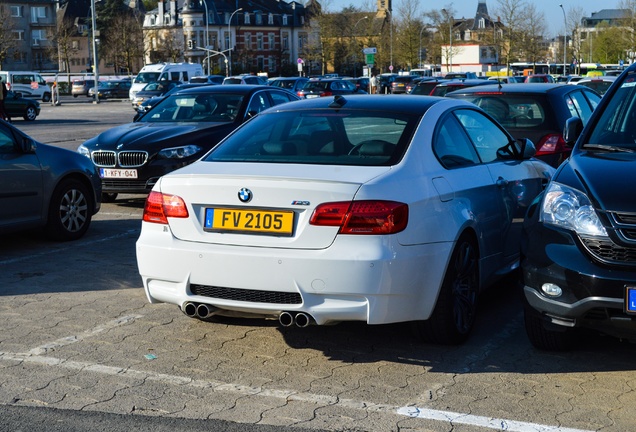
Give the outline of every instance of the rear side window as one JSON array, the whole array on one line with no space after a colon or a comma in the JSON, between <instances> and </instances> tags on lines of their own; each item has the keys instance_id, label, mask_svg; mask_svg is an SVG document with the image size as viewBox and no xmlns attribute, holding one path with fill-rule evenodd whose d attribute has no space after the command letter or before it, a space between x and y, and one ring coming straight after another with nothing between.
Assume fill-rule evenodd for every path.
<instances>
[{"instance_id":1,"label":"rear side window","mask_svg":"<svg viewBox=\"0 0 636 432\"><path fill-rule=\"evenodd\" d=\"M400 160L410 140L420 116L406 113L397 113L320 110L296 112L266 112L256 117L231 135L208 155L204 160L217 162L232 161L267 163L286 163L373 166L383 166L395 164Z\"/></svg>"},{"instance_id":2,"label":"rear side window","mask_svg":"<svg viewBox=\"0 0 636 432\"><path fill-rule=\"evenodd\" d=\"M585 96L582 91L578 91L570 93L567 100L568 107L572 115L580 118L584 122L582 123L586 125L593 111L593 107ZM597 104L599 98L595 95L588 91L587 95L591 98L597 99Z\"/></svg>"}]
</instances>

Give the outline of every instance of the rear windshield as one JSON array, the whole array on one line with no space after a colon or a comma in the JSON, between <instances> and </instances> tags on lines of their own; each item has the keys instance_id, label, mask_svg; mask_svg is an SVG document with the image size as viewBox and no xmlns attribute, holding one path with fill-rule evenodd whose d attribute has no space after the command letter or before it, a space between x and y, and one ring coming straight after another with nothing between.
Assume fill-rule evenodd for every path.
<instances>
[{"instance_id":1,"label":"rear windshield","mask_svg":"<svg viewBox=\"0 0 636 432\"><path fill-rule=\"evenodd\" d=\"M612 84L613 84L613 81L612 81L593 80L595 81L591 81L579 82L578 86L579 85L585 86L594 90L598 92L599 94L604 95Z\"/></svg>"},{"instance_id":2,"label":"rear windshield","mask_svg":"<svg viewBox=\"0 0 636 432\"><path fill-rule=\"evenodd\" d=\"M320 81L309 81L303 86L303 90L310 91L314 91L318 90L319 91L328 89L329 87L330 82Z\"/></svg>"},{"instance_id":3,"label":"rear windshield","mask_svg":"<svg viewBox=\"0 0 636 432\"><path fill-rule=\"evenodd\" d=\"M203 159L207 161L222 162L251 162L375 166L393 165L401 159L420 119L419 115L407 113L356 111L313 110L292 112L264 112L239 129Z\"/></svg>"},{"instance_id":4,"label":"rear windshield","mask_svg":"<svg viewBox=\"0 0 636 432\"><path fill-rule=\"evenodd\" d=\"M550 130L555 128L555 121L546 108L547 104L544 96L538 94L534 95L494 94L491 95L478 93L459 96L458 98L474 103L492 116L503 126L507 128L513 129L517 128L524 129Z\"/></svg>"}]
</instances>

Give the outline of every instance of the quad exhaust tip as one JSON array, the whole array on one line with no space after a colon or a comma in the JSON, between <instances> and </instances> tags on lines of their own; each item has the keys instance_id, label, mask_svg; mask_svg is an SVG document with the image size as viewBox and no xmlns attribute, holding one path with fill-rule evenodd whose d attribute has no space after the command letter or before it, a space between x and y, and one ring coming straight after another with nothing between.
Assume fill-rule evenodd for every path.
<instances>
[{"instance_id":1,"label":"quad exhaust tip","mask_svg":"<svg viewBox=\"0 0 636 432\"><path fill-rule=\"evenodd\" d=\"M184 306L182 310L189 317L194 318L205 319L217 314L219 310L213 306L204 304L199 304L191 302L187 302Z\"/></svg>"},{"instance_id":2,"label":"quad exhaust tip","mask_svg":"<svg viewBox=\"0 0 636 432\"><path fill-rule=\"evenodd\" d=\"M309 315L303 312L296 313L295 316L293 313L284 311L279 316L279 323L284 327L289 327L295 324L298 328L304 328L308 326L314 322L313 318Z\"/></svg>"}]
</instances>

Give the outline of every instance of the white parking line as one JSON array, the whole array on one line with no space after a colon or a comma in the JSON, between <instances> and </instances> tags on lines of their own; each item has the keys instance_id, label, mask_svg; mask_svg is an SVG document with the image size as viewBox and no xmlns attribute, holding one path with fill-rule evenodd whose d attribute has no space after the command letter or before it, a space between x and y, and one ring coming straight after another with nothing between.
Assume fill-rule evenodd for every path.
<instances>
[{"instance_id":1,"label":"white parking line","mask_svg":"<svg viewBox=\"0 0 636 432\"><path fill-rule=\"evenodd\" d=\"M231 392L246 396L258 396L341 407L366 411L393 413L404 416L442 422L450 425L461 424L499 431L524 432L594 432L591 431L480 416L469 414L423 408L412 406L400 407L350 399L339 398L335 396L285 390L276 390L233 383L226 383L217 381L197 380L187 377L138 370L126 367L107 366L95 363L67 360L43 355L58 348L78 342L107 330L121 326L143 317L142 315L129 315L113 320L77 335L68 336L36 347L25 353L0 353L0 361L14 361L50 367L54 366L70 370L141 380L153 381L168 385L176 385L210 389L212 391Z\"/></svg>"},{"instance_id":2,"label":"white parking line","mask_svg":"<svg viewBox=\"0 0 636 432\"><path fill-rule=\"evenodd\" d=\"M58 339L52 342L47 343L34 348L27 352L27 355L33 356L37 356L48 353L49 351L53 351L57 348L76 343L85 339L88 337L98 334L104 331L124 325L142 317L142 315L132 315L126 316L111 321L105 324L86 331L79 334Z\"/></svg>"},{"instance_id":3,"label":"white parking line","mask_svg":"<svg viewBox=\"0 0 636 432\"><path fill-rule=\"evenodd\" d=\"M503 419L492 418L468 414L443 411L414 407L402 407L397 410L397 413L403 415L410 417L441 421L453 424L461 424L481 427L494 430L518 432L594 432L584 430L553 426Z\"/></svg>"}]
</instances>

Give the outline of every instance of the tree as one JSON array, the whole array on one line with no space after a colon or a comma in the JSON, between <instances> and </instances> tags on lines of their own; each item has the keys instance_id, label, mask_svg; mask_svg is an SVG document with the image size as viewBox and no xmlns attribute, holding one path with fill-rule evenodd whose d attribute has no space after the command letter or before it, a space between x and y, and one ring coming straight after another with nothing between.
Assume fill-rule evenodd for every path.
<instances>
[{"instance_id":1,"label":"tree","mask_svg":"<svg viewBox=\"0 0 636 432\"><path fill-rule=\"evenodd\" d=\"M112 19L110 25L103 35L106 42L101 48L102 55L112 63L116 72L123 70L130 74L133 71L136 61L143 56L144 51L142 26L141 17L137 17L129 11L120 12L120 14Z\"/></svg>"},{"instance_id":2,"label":"tree","mask_svg":"<svg viewBox=\"0 0 636 432\"><path fill-rule=\"evenodd\" d=\"M71 18L67 17L57 22L56 28L49 33L48 37L52 45L48 49L48 56L53 59L58 58L59 69L67 72L67 83L70 83L70 66L71 60L79 51L76 41L77 34L77 28L74 22Z\"/></svg>"},{"instance_id":3,"label":"tree","mask_svg":"<svg viewBox=\"0 0 636 432\"><path fill-rule=\"evenodd\" d=\"M397 60L396 63L400 69L405 69L409 70L416 67L419 62L420 32L424 24L420 17L419 8L420 3L415 0L404 0L398 5L397 14L400 17L394 29L400 29L394 35L394 54Z\"/></svg>"},{"instance_id":4,"label":"tree","mask_svg":"<svg viewBox=\"0 0 636 432\"><path fill-rule=\"evenodd\" d=\"M601 63L617 63L625 54L625 44L619 42L624 40L623 35L626 29L614 26L610 26L606 23L601 23L596 27L597 33L594 44L594 58Z\"/></svg>"},{"instance_id":5,"label":"tree","mask_svg":"<svg viewBox=\"0 0 636 432\"><path fill-rule=\"evenodd\" d=\"M545 16L543 12L539 12L534 4L528 4L524 12L524 19L519 19L520 27L520 31L523 41L522 45L525 58L534 64L545 59L546 51L542 43L545 38L546 24Z\"/></svg>"},{"instance_id":6,"label":"tree","mask_svg":"<svg viewBox=\"0 0 636 432\"><path fill-rule=\"evenodd\" d=\"M145 36L149 42L149 56L151 63L168 62L177 62L181 61L183 57L184 48L183 38L178 36L175 31L166 31L162 29L154 29L147 32Z\"/></svg>"},{"instance_id":7,"label":"tree","mask_svg":"<svg viewBox=\"0 0 636 432\"><path fill-rule=\"evenodd\" d=\"M0 27L0 69L5 60L9 55L12 50L17 47L13 32L15 28L13 20L10 17L10 13L9 9L6 5L0 4L0 21L3 23Z\"/></svg>"},{"instance_id":8,"label":"tree","mask_svg":"<svg viewBox=\"0 0 636 432\"><path fill-rule=\"evenodd\" d=\"M529 6L527 2L515 0L497 0L498 5L495 10L495 15L500 17L505 29L501 46L501 54L505 57L507 70L510 70L510 63L517 60L519 51L525 36L523 31L524 27L527 28L527 16L526 12Z\"/></svg>"},{"instance_id":9,"label":"tree","mask_svg":"<svg viewBox=\"0 0 636 432\"><path fill-rule=\"evenodd\" d=\"M584 10L580 7L572 7L566 12L567 20L566 32L571 36L571 47L572 53L571 58L575 59L576 69L575 73L580 74L580 64L582 61L582 52L581 27L581 22L584 15Z\"/></svg>"}]
</instances>

